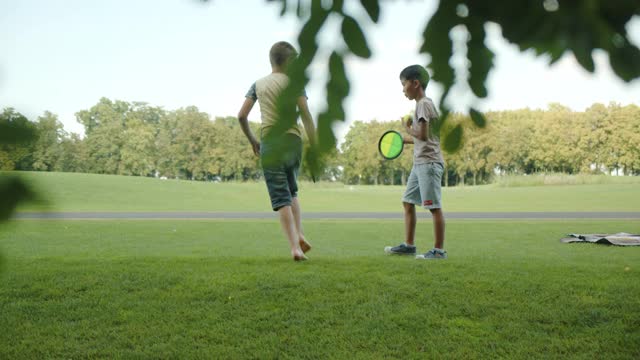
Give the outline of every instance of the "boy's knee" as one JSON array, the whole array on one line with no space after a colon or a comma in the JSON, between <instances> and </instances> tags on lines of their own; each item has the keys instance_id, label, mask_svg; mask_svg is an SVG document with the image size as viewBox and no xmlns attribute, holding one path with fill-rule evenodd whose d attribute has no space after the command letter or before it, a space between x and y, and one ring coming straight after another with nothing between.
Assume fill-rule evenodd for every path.
<instances>
[{"instance_id":1,"label":"boy's knee","mask_svg":"<svg viewBox=\"0 0 640 360\"><path fill-rule=\"evenodd\" d=\"M406 211L415 211L415 204L406 202L403 202L403 206Z\"/></svg>"},{"instance_id":2,"label":"boy's knee","mask_svg":"<svg viewBox=\"0 0 640 360\"><path fill-rule=\"evenodd\" d=\"M433 216L441 216L443 213L441 208L432 208L434 209L429 209L429 210Z\"/></svg>"}]
</instances>

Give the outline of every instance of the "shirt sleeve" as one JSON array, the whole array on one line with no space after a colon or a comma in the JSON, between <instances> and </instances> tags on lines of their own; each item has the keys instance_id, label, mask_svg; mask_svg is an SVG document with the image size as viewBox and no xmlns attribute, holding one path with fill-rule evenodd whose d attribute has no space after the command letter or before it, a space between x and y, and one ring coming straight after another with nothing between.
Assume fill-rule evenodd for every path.
<instances>
[{"instance_id":1,"label":"shirt sleeve","mask_svg":"<svg viewBox=\"0 0 640 360\"><path fill-rule=\"evenodd\" d=\"M257 99L256 85L257 84L253 83L248 91L245 96L247 98L252 98L255 102L258 98Z\"/></svg>"},{"instance_id":2,"label":"shirt sleeve","mask_svg":"<svg viewBox=\"0 0 640 360\"><path fill-rule=\"evenodd\" d=\"M420 121L429 122L430 118L428 115L428 112L426 103L421 103L416 110L416 119L415 124L419 123Z\"/></svg>"},{"instance_id":3,"label":"shirt sleeve","mask_svg":"<svg viewBox=\"0 0 640 360\"><path fill-rule=\"evenodd\" d=\"M429 119L438 119L439 115L437 110L433 102L429 101L427 104L426 108Z\"/></svg>"},{"instance_id":4,"label":"shirt sleeve","mask_svg":"<svg viewBox=\"0 0 640 360\"><path fill-rule=\"evenodd\" d=\"M416 116L417 114L418 121L423 118L423 121L429 122L431 120L436 119L438 118L438 114L436 109L432 102L428 101L425 101L418 107Z\"/></svg>"}]
</instances>

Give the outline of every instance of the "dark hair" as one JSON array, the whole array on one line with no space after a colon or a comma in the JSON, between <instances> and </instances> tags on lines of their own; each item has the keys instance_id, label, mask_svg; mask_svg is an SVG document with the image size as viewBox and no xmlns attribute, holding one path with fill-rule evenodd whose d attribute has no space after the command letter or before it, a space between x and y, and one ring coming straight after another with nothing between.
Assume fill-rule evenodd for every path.
<instances>
[{"instance_id":1,"label":"dark hair","mask_svg":"<svg viewBox=\"0 0 640 360\"><path fill-rule=\"evenodd\" d=\"M411 65L402 70L400 74L400 80L418 80L422 87L424 91L429 83L430 77L427 71L423 66L419 65Z\"/></svg>"},{"instance_id":2,"label":"dark hair","mask_svg":"<svg viewBox=\"0 0 640 360\"><path fill-rule=\"evenodd\" d=\"M271 47L269 55L270 55L270 61L272 65L281 66L287 63L287 61L293 57L297 56L297 52L293 46L289 42L281 41L276 43Z\"/></svg>"}]
</instances>

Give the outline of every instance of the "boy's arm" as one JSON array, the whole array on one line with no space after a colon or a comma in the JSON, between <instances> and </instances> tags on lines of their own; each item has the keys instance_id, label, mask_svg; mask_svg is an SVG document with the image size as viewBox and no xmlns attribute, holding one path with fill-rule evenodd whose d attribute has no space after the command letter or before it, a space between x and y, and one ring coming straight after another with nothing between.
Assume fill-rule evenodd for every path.
<instances>
[{"instance_id":1,"label":"boy's arm","mask_svg":"<svg viewBox=\"0 0 640 360\"><path fill-rule=\"evenodd\" d=\"M299 96L297 102L298 108L300 112L301 117L306 133L311 145L314 146L316 143L316 139L315 128L312 117L309 110L306 96Z\"/></svg>"},{"instance_id":2,"label":"boy's arm","mask_svg":"<svg viewBox=\"0 0 640 360\"><path fill-rule=\"evenodd\" d=\"M404 122L403 120L403 124L407 133L412 136L412 138L404 137L404 144L414 144L413 137L414 137L422 141L426 141L427 137L427 122L424 118L420 118L418 122L418 129L413 129L411 121Z\"/></svg>"},{"instance_id":3,"label":"boy's arm","mask_svg":"<svg viewBox=\"0 0 640 360\"><path fill-rule=\"evenodd\" d=\"M248 120L248 116L251 110L255 103L255 100L251 98L246 98L238 114L238 119L243 132L249 141L252 147L253 151L255 155L259 156L260 152L260 143L255 137L250 128Z\"/></svg>"}]
</instances>

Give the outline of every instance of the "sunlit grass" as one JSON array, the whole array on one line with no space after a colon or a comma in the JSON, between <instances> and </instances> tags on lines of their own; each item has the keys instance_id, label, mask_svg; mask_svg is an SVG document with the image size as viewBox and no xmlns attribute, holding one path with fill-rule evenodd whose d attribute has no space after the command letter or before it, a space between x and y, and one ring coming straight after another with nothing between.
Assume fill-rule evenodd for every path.
<instances>
[{"instance_id":1,"label":"sunlit grass","mask_svg":"<svg viewBox=\"0 0 640 360\"><path fill-rule=\"evenodd\" d=\"M27 211L53 210L58 211L209 211L213 212L232 211L240 212L251 211L271 211L265 183L260 182L242 183L213 183L106 175L62 173L34 173L21 173L25 180L37 188L43 197L49 200L48 204L34 203L24 205L20 210ZM504 187L495 185L443 188L443 205L445 212L456 211L475 211L479 212L512 211L516 212L529 211L640 211L640 182L626 182L614 183L577 185L519 186ZM404 190L403 186L358 186L324 183L300 183L300 198L304 211L315 212L327 211L358 212L402 212L401 198Z\"/></svg>"},{"instance_id":2,"label":"sunlit grass","mask_svg":"<svg viewBox=\"0 0 640 360\"><path fill-rule=\"evenodd\" d=\"M543 186L572 185L619 185L623 184L630 185L640 185L640 176L615 176L599 175L579 174L573 175L558 173L549 173L545 174L525 175L508 175L496 176L494 180L494 185L502 187L520 187Z\"/></svg>"},{"instance_id":3,"label":"sunlit grass","mask_svg":"<svg viewBox=\"0 0 640 360\"><path fill-rule=\"evenodd\" d=\"M308 263L291 262L277 221L16 221L0 230L0 249L6 260L0 279L0 358L350 358L359 359L384 358L639 358L640 352L640 249L561 243L557 240L568 232L640 232L637 221L448 221L446 246L451 258L438 262L421 262L410 258L383 256L383 246L401 242L403 225L400 221L305 221L305 229L314 246ZM419 251L425 251L432 244L432 224L421 215L417 231Z\"/></svg>"}]
</instances>

